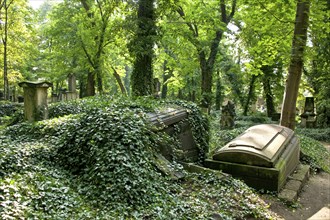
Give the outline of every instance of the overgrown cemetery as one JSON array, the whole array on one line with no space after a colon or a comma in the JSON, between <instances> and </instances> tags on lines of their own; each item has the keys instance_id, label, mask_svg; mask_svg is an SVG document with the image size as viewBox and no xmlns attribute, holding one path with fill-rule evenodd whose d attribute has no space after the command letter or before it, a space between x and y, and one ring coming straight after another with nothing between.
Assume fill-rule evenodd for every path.
<instances>
[{"instance_id":1,"label":"overgrown cemetery","mask_svg":"<svg viewBox=\"0 0 330 220\"><path fill-rule=\"evenodd\" d=\"M182 0L178 1L148 0L129 1L43 0L41 6L30 0L0 0L0 52L1 56L0 109L0 219L201 219L330 219L330 124L329 13L329 2L316 0L262 1Z\"/></svg>"}]
</instances>

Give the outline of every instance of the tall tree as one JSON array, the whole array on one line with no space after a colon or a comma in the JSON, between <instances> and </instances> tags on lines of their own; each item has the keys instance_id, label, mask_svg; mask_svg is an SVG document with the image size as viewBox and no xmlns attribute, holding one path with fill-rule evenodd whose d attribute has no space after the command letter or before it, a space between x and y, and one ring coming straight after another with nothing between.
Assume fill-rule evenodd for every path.
<instances>
[{"instance_id":1,"label":"tall tree","mask_svg":"<svg viewBox=\"0 0 330 220\"><path fill-rule=\"evenodd\" d=\"M201 85L202 94L201 107L207 109L208 112L211 106L212 98L212 91L213 75L214 65L218 52L219 44L224 32L225 32L227 26L233 17L235 13L236 9L236 0L232 0L230 12L227 11L228 5L226 5L225 0L220 0L219 8L218 12L220 20L222 24L214 27L216 28L213 39L209 42L207 46L197 39L201 36L199 36L199 24L195 22L186 20L186 15L184 11L183 7L178 7L177 11L182 19L187 22L186 24L191 32L192 36L190 39L193 45L196 47L198 55L200 66L202 78ZM206 51L205 46L209 48Z\"/></svg>"},{"instance_id":2,"label":"tall tree","mask_svg":"<svg viewBox=\"0 0 330 220\"><path fill-rule=\"evenodd\" d=\"M69 73L73 73L77 76L80 86L80 97L95 95L97 87L99 94L105 90L104 85L109 86L109 83L104 81L113 79L118 81L118 77L111 67L116 67L117 60L125 59L118 53L126 53L125 43L122 39L123 32L122 30L124 17L123 13L122 2L115 0L102 0L92 1L82 0L68 1L66 0L53 9L49 15L50 20L43 27L43 50L47 52L46 56L49 57L42 63L47 63L47 72L52 72L47 77L52 77L61 84L66 78ZM106 75L112 76L105 79Z\"/></svg>"},{"instance_id":3,"label":"tall tree","mask_svg":"<svg viewBox=\"0 0 330 220\"><path fill-rule=\"evenodd\" d=\"M13 0L10 1L4 0L3 4L4 14L4 22L3 20L4 26L4 36L2 37L2 41L4 49L3 58L3 69L4 87L4 97L7 101L9 98L9 91L8 72L8 30L8 21L9 23L8 14L9 13L8 11L10 6L13 2Z\"/></svg>"},{"instance_id":4,"label":"tall tree","mask_svg":"<svg viewBox=\"0 0 330 220\"><path fill-rule=\"evenodd\" d=\"M133 66L133 70L131 78L132 95L137 96L153 95L153 62L154 48L156 32L156 23L155 11L154 6L155 0L139 0L138 5L137 22L138 26L136 30L136 34L135 38L131 44L131 50L135 58Z\"/></svg>"},{"instance_id":5,"label":"tall tree","mask_svg":"<svg viewBox=\"0 0 330 220\"><path fill-rule=\"evenodd\" d=\"M22 0L12 1L14 0L5 0L0 2L0 18L1 22L0 27L1 41L2 43L0 49L3 56L1 58L3 78L4 98L9 100L10 90L15 91L15 84L22 76L23 69L26 64L26 58L30 56L32 51L27 50L31 45L31 40L32 42L35 36L31 36L32 30L31 23L31 12L27 6L26 1ZM15 94L12 94L12 97L15 98Z\"/></svg>"},{"instance_id":6,"label":"tall tree","mask_svg":"<svg viewBox=\"0 0 330 220\"><path fill-rule=\"evenodd\" d=\"M241 10L237 13L235 22L239 28L238 33L239 40L238 47L243 48L244 53L242 53L244 60L246 72L253 75L258 76L262 85L263 92L263 96L266 102L267 111L267 115L270 116L274 113L276 103L282 100L280 96L276 98L273 94L276 89L280 89L283 95L283 91L282 78L284 70L282 67L283 63L287 63L289 59L290 43L292 39L293 26L292 28L295 5L290 1L275 1L260 0L256 1L245 1L241 3L245 10Z\"/></svg>"},{"instance_id":7,"label":"tall tree","mask_svg":"<svg viewBox=\"0 0 330 220\"><path fill-rule=\"evenodd\" d=\"M236 10L236 0L232 0L230 4L226 4L225 0L204 2L200 0L196 1L181 0L174 3L173 7L180 18L169 22L180 27L177 34L180 34L190 41L190 43L194 46L195 50L192 54L197 56L200 70L201 80L201 107L209 111L212 103L212 91L214 67L219 49L219 43L227 29L227 26L232 19ZM185 24L185 27L181 26Z\"/></svg>"},{"instance_id":8,"label":"tall tree","mask_svg":"<svg viewBox=\"0 0 330 220\"><path fill-rule=\"evenodd\" d=\"M296 12L296 16L294 33L292 43L292 47L290 64L289 68L284 97L282 109L280 123L283 126L290 128L294 130L295 128L296 103L297 99L300 81L303 67L303 63L304 49L306 45L308 24L309 18L310 0L298 0Z\"/></svg>"}]
</instances>

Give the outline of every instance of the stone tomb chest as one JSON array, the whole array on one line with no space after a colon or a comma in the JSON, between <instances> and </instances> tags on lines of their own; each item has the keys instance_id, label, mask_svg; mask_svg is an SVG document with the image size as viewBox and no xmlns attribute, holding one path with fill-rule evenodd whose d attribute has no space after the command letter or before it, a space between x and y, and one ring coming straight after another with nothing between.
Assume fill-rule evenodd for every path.
<instances>
[{"instance_id":1,"label":"stone tomb chest","mask_svg":"<svg viewBox=\"0 0 330 220\"><path fill-rule=\"evenodd\" d=\"M277 125L269 124L264 124L251 127L242 134L227 144L222 148L215 152L213 156L213 160L205 160L205 166L214 169L221 170L243 180L249 185L255 188L279 192L279 191L285 183L287 178L295 169L299 162L300 145L298 140L291 129Z\"/></svg>"},{"instance_id":2,"label":"stone tomb chest","mask_svg":"<svg viewBox=\"0 0 330 220\"><path fill-rule=\"evenodd\" d=\"M196 143L193 137L192 131L188 121L186 120L188 116L187 110L178 108L168 108L158 113L149 113L148 116L151 123L155 126L155 130L166 133L170 136L177 136L179 143L179 148L175 150L181 151L178 156L178 152L174 152L174 146L168 146L166 145L160 146L160 151L163 156L167 159L171 161L173 159L173 155L176 154L176 155L180 161L189 162L197 162L200 160L205 158L205 152L203 152L198 148Z\"/></svg>"}]
</instances>

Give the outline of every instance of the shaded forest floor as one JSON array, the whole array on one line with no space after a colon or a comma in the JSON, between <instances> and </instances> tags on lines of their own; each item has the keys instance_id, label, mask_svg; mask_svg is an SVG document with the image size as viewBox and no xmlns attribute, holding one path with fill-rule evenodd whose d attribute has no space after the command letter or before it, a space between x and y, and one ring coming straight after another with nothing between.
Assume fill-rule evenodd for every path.
<instances>
[{"instance_id":1,"label":"shaded forest floor","mask_svg":"<svg viewBox=\"0 0 330 220\"><path fill-rule=\"evenodd\" d=\"M281 216L284 220L303 220L307 219L312 216L322 208L330 205L330 174L322 171L317 173L312 174L300 193L297 203L290 207L282 202L273 197L265 195L262 195L262 198L270 205L270 209L274 212ZM330 152L330 143L322 143Z\"/></svg>"}]
</instances>

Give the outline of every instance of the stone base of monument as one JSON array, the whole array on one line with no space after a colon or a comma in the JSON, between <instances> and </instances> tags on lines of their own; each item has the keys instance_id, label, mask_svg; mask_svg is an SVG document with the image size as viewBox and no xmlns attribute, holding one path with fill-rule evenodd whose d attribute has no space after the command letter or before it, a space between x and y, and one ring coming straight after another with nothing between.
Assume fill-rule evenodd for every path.
<instances>
[{"instance_id":1,"label":"stone base of monument","mask_svg":"<svg viewBox=\"0 0 330 220\"><path fill-rule=\"evenodd\" d=\"M265 124L251 127L242 134L214 153L213 158L205 161L204 165L209 168L222 171L230 174L234 177L241 179L248 185L257 189L262 189L266 191L273 191L279 193L289 178L293 173L299 163L300 147L299 142L293 131L287 128L277 125Z\"/></svg>"},{"instance_id":2,"label":"stone base of monument","mask_svg":"<svg viewBox=\"0 0 330 220\"><path fill-rule=\"evenodd\" d=\"M299 164L294 172L288 178L288 180L284 186L281 190L278 195L279 198L287 203L295 203L301 190L309 178L310 172L310 166L308 165Z\"/></svg>"}]
</instances>

